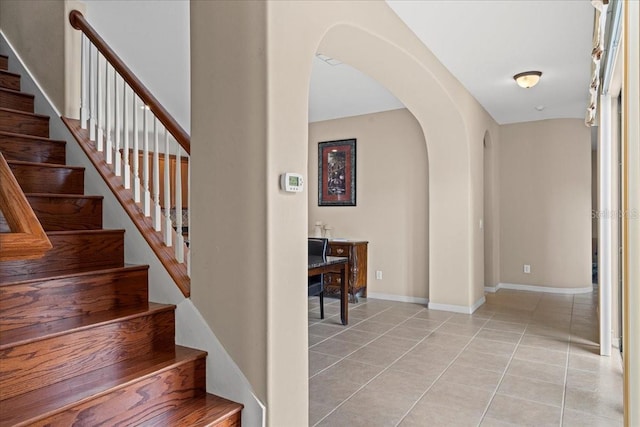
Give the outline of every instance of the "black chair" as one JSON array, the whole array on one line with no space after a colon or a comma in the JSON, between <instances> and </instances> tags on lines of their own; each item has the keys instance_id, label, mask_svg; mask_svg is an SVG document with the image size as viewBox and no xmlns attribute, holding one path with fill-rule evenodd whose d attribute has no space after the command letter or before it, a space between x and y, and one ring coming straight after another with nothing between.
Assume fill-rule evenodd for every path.
<instances>
[{"instance_id":1,"label":"black chair","mask_svg":"<svg viewBox=\"0 0 640 427\"><path fill-rule=\"evenodd\" d=\"M319 296L321 319L324 319L324 306L323 302L324 292L324 279L322 274L318 275L308 277L308 296ZM324 238L308 238L308 257L321 257L322 261L326 261L326 256L328 243L328 239Z\"/></svg>"}]
</instances>

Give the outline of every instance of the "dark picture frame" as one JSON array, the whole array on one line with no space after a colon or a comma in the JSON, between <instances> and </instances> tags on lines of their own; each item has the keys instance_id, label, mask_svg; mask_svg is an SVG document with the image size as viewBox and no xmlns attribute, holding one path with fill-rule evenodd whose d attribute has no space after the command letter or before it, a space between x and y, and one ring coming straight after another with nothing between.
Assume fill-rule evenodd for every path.
<instances>
[{"instance_id":1,"label":"dark picture frame","mask_svg":"<svg viewBox=\"0 0 640 427\"><path fill-rule=\"evenodd\" d=\"M318 206L356 206L356 139L346 139L318 143Z\"/></svg>"}]
</instances>

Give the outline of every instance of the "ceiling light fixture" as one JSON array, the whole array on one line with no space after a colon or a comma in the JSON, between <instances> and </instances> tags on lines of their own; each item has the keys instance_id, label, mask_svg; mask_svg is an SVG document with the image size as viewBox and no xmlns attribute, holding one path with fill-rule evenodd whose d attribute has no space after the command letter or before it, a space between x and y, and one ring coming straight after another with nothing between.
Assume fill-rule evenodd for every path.
<instances>
[{"instance_id":1,"label":"ceiling light fixture","mask_svg":"<svg viewBox=\"0 0 640 427\"><path fill-rule=\"evenodd\" d=\"M539 82L542 72L538 71L528 71L526 72L519 73L513 76L514 79L519 86L523 88L530 88L534 86Z\"/></svg>"}]
</instances>

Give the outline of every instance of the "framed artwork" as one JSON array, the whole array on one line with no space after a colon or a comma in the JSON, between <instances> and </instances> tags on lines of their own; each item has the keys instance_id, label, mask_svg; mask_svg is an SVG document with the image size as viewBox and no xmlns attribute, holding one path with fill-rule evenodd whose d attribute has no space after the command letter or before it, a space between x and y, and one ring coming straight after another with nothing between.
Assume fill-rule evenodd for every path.
<instances>
[{"instance_id":1,"label":"framed artwork","mask_svg":"<svg viewBox=\"0 0 640 427\"><path fill-rule=\"evenodd\" d=\"M356 206L356 139L346 139L336 141L320 142L318 145L318 206Z\"/></svg>"}]
</instances>

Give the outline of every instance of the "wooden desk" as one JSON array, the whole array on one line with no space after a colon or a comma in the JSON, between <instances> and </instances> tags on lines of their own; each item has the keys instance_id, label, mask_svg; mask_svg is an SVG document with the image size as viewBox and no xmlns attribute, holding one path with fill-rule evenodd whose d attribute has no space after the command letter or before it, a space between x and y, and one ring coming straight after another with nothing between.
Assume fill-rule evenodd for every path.
<instances>
[{"instance_id":1,"label":"wooden desk","mask_svg":"<svg viewBox=\"0 0 640 427\"><path fill-rule=\"evenodd\" d=\"M360 293L362 297L366 298L367 294L367 249L368 241L344 240L329 240L328 244L327 255L332 256L348 257L349 261L347 269L347 274L348 288L352 302L357 303L358 301L357 295ZM340 288L341 282L339 275L334 273L330 273L324 276L324 284L330 290Z\"/></svg>"},{"instance_id":2,"label":"wooden desk","mask_svg":"<svg viewBox=\"0 0 640 427\"><path fill-rule=\"evenodd\" d=\"M339 273L341 278L341 290L340 294L341 308L341 321L343 325L348 325L348 282L346 279L346 272L348 264L348 257L339 257L327 256L325 261L319 256L308 256L308 276L313 276L328 273Z\"/></svg>"}]
</instances>

